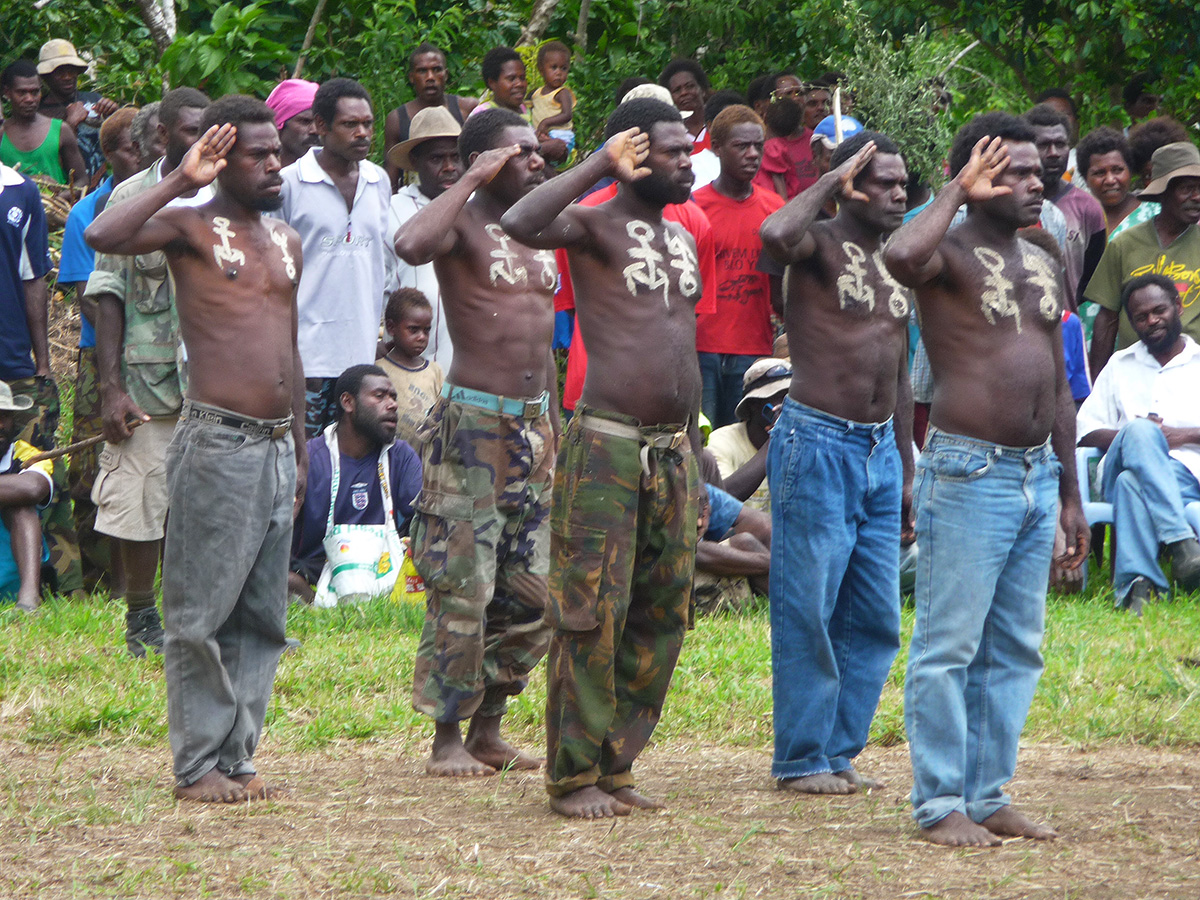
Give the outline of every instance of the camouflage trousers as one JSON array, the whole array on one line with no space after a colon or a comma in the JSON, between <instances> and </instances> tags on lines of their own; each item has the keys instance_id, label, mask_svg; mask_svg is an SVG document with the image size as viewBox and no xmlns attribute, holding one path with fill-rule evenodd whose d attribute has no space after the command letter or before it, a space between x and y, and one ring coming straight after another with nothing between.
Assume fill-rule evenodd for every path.
<instances>
[{"instance_id":1,"label":"camouflage trousers","mask_svg":"<svg viewBox=\"0 0 1200 900\"><path fill-rule=\"evenodd\" d=\"M417 435L422 445L423 481L410 530L415 565L426 584L427 611L415 662L413 707L440 722L454 722L473 717L503 715L508 697L523 691L529 673L545 654L550 634L544 622L549 545L548 520L554 461L552 428L548 415L525 419L442 398L435 403Z\"/></svg>"},{"instance_id":2,"label":"camouflage trousers","mask_svg":"<svg viewBox=\"0 0 1200 900\"><path fill-rule=\"evenodd\" d=\"M83 589L83 582L78 541L73 521L71 495L69 490L66 461L60 457L53 461L54 492L50 505L41 515L43 533L49 548L54 584L45 586L65 595ZM42 450L51 450L55 448L60 415L60 400L56 383L51 377L33 376L8 382L14 394L23 394L33 398L34 404L29 410L15 413L19 438Z\"/></svg>"},{"instance_id":3,"label":"camouflage trousers","mask_svg":"<svg viewBox=\"0 0 1200 900\"><path fill-rule=\"evenodd\" d=\"M111 575L113 547L110 537L95 531L96 507L90 497L98 472L101 443L71 454L67 474L70 493L74 505L73 516L81 557L83 578L88 588L93 588L98 581ZM72 442L80 441L102 433L102 416L99 389L99 379L95 348L79 348L73 415Z\"/></svg>"},{"instance_id":4,"label":"camouflage trousers","mask_svg":"<svg viewBox=\"0 0 1200 900\"><path fill-rule=\"evenodd\" d=\"M548 656L546 788L557 797L594 784L606 792L633 785L632 765L656 727L687 627L697 539L698 468L684 429L677 426L637 427L636 420L579 406L565 433L555 481L552 519L549 620L555 629Z\"/></svg>"}]
</instances>

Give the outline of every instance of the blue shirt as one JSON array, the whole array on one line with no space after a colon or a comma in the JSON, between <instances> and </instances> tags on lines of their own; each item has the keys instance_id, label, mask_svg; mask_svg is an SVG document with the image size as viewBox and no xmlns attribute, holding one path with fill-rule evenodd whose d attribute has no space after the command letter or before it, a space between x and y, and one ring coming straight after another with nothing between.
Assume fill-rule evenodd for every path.
<instances>
[{"instance_id":1,"label":"blue shirt","mask_svg":"<svg viewBox=\"0 0 1200 900\"><path fill-rule=\"evenodd\" d=\"M94 191L90 193L72 208L65 226L58 279L60 283L86 282L94 269L95 251L84 241L84 231L107 202L113 188L113 181L111 175ZM90 348L95 346L95 334L93 325L81 312L80 348Z\"/></svg>"},{"instance_id":2,"label":"blue shirt","mask_svg":"<svg viewBox=\"0 0 1200 900\"><path fill-rule=\"evenodd\" d=\"M26 313L24 282L43 279L51 268L48 247L47 225L39 191L36 185L8 166L0 165L0 380L11 381L36 375L36 368L32 355L32 343Z\"/></svg>"},{"instance_id":3,"label":"blue shirt","mask_svg":"<svg viewBox=\"0 0 1200 900\"><path fill-rule=\"evenodd\" d=\"M304 575L315 583L325 562L324 539L328 517L332 482L332 470L329 448L322 434L307 442L309 461L307 489L300 513L294 526L291 569ZM334 522L339 525L382 524L384 520L382 493L377 467L378 454L370 454L359 460L341 453L339 465L339 489L334 511ZM388 453L389 465L388 475L393 497L394 523L400 535L406 535L413 512L412 504L421 488L422 469L419 457L407 443L397 439Z\"/></svg>"},{"instance_id":4,"label":"blue shirt","mask_svg":"<svg viewBox=\"0 0 1200 900\"><path fill-rule=\"evenodd\" d=\"M1062 320L1062 338L1064 350L1064 361L1066 374L1073 398L1077 403L1087 398L1091 392L1091 383L1086 357L1086 346L1082 322L1076 313L1065 311Z\"/></svg>"},{"instance_id":5,"label":"blue shirt","mask_svg":"<svg viewBox=\"0 0 1200 900\"><path fill-rule=\"evenodd\" d=\"M703 540L718 541L725 539L736 523L744 505L742 501L720 488L706 483L707 491L710 505L710 516L708 528L703 536Z\"/></svg>"}]
</instances>

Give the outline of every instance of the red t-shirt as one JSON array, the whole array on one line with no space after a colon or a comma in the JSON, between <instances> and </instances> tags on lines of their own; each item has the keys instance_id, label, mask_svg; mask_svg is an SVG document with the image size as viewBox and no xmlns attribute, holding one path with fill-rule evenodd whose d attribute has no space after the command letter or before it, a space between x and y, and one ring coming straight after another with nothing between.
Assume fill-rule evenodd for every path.
<instances>
[{"instance_id":1,"label":"red t-shirt","mask_svg":"<svg viewBox=\"0 0 1200 900\"><path fill-rule=\"evenodd\" d=\"M815 183L819 176L812 157L811 130L805 128L798 137L773 137L765 142L761 166L754 183L769 190L775 191L773 176L779 174L784 176L788 200Z\"/></svg>"},{"instance_id":2,"label":"red t-shirt","mask_svg":"<svg viewBox=\"0 0 1200 900\"><path fill-rule=\"evenodd\" d=\"M721 194L711 184L695 192L694 199L709 219L714 240L717 290L717 311L697 317L697 352L767 356L772 354L774 334L771 324L770 285L768 276L757 268L762 249L760 229L765 218L783 206L783 199L772 190L753 185L750 197L740 201Z\"/></svg>"},{"instance_id":3,"label":"red t-shirt","mask_svg":"<svg viewBox=\"0 0 1200 900\"><path fill-rule=\"evenodd\" d=\"M683 204L664 206L663 219L681 224L696 240L703 295L695 308L697 315L716 312L716 297L715 254L711 227L703 211L691 199ZM578 320L576 317L570 348L561 402L564 409L573 410L581 394L586 374L587 358ZM566 249L560 248L555 251L560 279L554 300L556 312L576 309ZM579 201L581 206L597 206L615 197L619 184L615 182Z\"/></svg>"}]
</instances>

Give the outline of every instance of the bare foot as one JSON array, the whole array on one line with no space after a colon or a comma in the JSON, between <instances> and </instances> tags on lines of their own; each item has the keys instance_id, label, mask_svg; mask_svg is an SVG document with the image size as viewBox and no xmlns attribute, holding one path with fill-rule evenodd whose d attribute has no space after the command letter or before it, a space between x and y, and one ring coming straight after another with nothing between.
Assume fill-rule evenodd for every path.
<instances>
[{"instance_id":1,"label":"bare foot","mask_svg":"<svg viewBox=\"0 0 1200 900\"><path fill-rule=\"evenodd\" d=\"M247 800L274 799L281 793L280 789L267 784L259 774L245 774L237 776L231 776L231 780L242 786Z\"/></svg>"},{"instance_id":2,"label":"bare foot","mask_svg":"<svg viewBox=\"0 0 1200 900\"><path fill-rule=\"evenodd\" d=\"M496 775L497 769L477 759L460 743L458 745L440 748L435 746L425 766L427 774L440 777L478 777Z\"/></svg>"},{"instance_id":3,"label":"bare foot","mask_svg":"<svg viewBox=\"0 0 1200 900\"><path fill-rule=\"evenodd\" d=\"M1002 843L994 833L981 825L974 822L962 813L955 811L928 828L921 828L921 836L932 843L948 846L969 847L986 847L997 846Z\"/></svg>"},{"instance_id":4,"label":"bare foot","mask_svg":"<svg viewBox=\"0 0 1200 900\"><path fill-rule=\"evenodd\" d=\"M828 773L819 773L812 775L786 779L779 779L777 783L779 789L811 794L849 794L854 793L859 789L847 779Z\"/></svg>"},{"instance_id":5,"label":"bare foot","mask_svg":"<svg viewBox=\"0 0 1200 900\"><path fill-rule=\"evenodd\" d=\"M533 770L540 769L543 763L541 759L530 756L507 742L499 738L481 739L474 739L469 735L465 744L466 751L477 760L496 770L512 769L521 770Z\"/></svg>"},{"instance_id":6,"label":"bare foot","mask_svg":"<svg viewBox=\"0 0 1200 900\"><path fill-rule=\"evenodd\" d=\"M629 815L631 808L611 795L594 786L587 786L561 797L550 797L551 809L563 816L574 818L595 819Z\"/></svg>"},{"instance_id":7,"label":"bare foot","mask_svg":"<svg viewBox=\"0 0 1200 900\"><path fill-rule=\"evenodd\" d=\"M509 769L534 770L541 768L543 761L521 751L501 738L500 733L501 716L483 716L475 715L471 720L464 744L466 751L477 760L497 770Z\"/></svg>"},{"instance_id":8,"label":"bare foot","mask_svg":"<svg viewBox=\"0 0 1200 900\"><path fill-rule=\"evenodd\" d=\"M875 779L862 776L852 765L850 768L834 774L855 787L859 791L869 791L879 789L886 787L885 782Z\"/></svg>"},{"instance_id":9,"label":"bare foot","mask_svg":"<svg viewBox=\"0 0 1200 900\"><path fill-rule=\"evenodd\" d=\"M242 785L226 776L214 767L195 782L185 787L176 787L174 793L178 799L209 803L237 803L246 799L246 792Z\"/></svg>"},{"instance_id":10,"label":"bare foot","mask_svg":"<svg viewBox=\"0 0 1200 900\"><path fill-rule=\"evenodd\" d=\"M620 803L633 808L648 810L658 810L666 808L664 804L640 794L631 787L620 787L608 793Z\"/></svg>"},{"instance_id":11,"label":"bare foot","mask_svg":"<svg viewBox=\"0 0 1200 900\"><path fill-rule=\"evenodd\" d=\"M1029 838L1035 840L1055 840L1059 834L1049 826L1036 823L1010 805L1006 805L984 820L981 825L996 835Z\"/></svg>"}]
</instances>

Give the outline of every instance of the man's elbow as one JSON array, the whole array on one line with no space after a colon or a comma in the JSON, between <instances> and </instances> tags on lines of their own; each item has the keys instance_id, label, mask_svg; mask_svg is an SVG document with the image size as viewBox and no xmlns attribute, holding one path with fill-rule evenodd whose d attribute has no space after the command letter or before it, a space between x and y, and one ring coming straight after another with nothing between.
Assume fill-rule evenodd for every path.
<instances>
[{"instance_id":1,"label":"man's elbow","mask_svg":"<svg viewBox=\"0 0 1200 900\"><path fill-rule=\"evenodd\" d=\"M98 222L94 221L84 230L84 239L88 246L99 253L116 254L120 253L119 247L114 242L107 238L105 229L97 227Z\"/></svg>"},{"instance_id":2,"label":"man's elbow","mask_svg":"<svg viewBox=\"0 0 1200 900\"><path fill-rule=\"evenodd\" d=\"M536 230L527 227L526 223L522 221L525 217L513 213L515 209L511 208L502 215L500 222L501 227L505 232L518 241L531 246L537 234Z\"/></svg>"}]
</instances>

